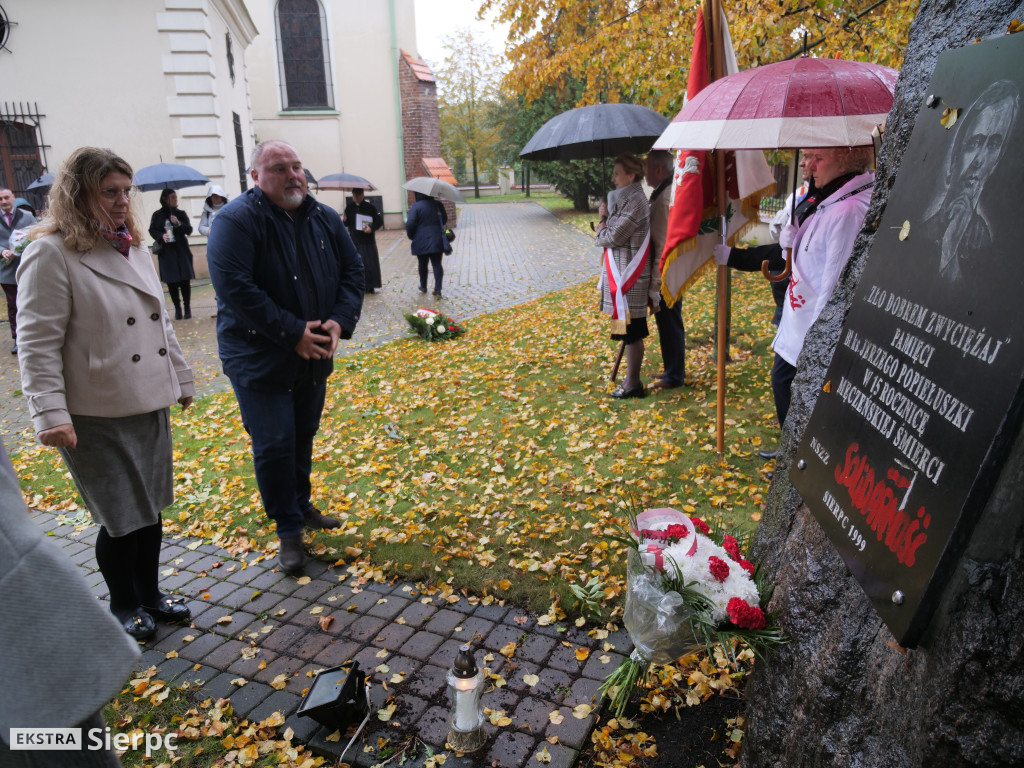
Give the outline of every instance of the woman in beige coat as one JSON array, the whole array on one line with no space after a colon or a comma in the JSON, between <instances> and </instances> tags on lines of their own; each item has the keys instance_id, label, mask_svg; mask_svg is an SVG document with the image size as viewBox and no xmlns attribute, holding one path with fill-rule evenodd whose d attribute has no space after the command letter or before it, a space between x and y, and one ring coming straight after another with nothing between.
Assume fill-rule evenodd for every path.
<instances>
[{"instance_id":1,"label":"woman in beige coat","mask_svg":"<svg viewBox=\"0 0 1024 768\"><path fill-rule=\"evenodd\" d=\"M86 147L74 151L59 172L51 190L49 216L30 233L33 238L19 269L19 351L23 388L40 442L59 450L89 510L101 527L96 542L96 560L110 592L110 610L132 637L142 640L155 632L154 620L175 621L190 618L187 605L160 592L157 582L162 531L161 511L172 502L171 440L168 409L176 402L188 408L194 395L193 379L164 308L163 293L132 206L132 167L108 150Z\"/></svg>"}]
</instances>

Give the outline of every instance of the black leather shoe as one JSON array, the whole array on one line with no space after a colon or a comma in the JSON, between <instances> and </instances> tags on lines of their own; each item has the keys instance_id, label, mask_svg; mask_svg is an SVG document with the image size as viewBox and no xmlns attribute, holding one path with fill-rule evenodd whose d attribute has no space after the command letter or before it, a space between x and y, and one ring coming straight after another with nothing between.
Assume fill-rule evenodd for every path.
<instances>
[{"instance_id":1,"label":"black leather shoe","mask_svg":"<svg viewBox=\"0 0 1024 768\"><path fill-rule=\"evenodd\" d=\"M623 385L618 386L611 394L611 397L619 399L634 398L643 398L647 395L647 391L643 384L629 390L624 389Z\"/></svg>"},{"instance_id":2,"label":"black leather shoe","mask_svg":"<svg viewBox=\"0 0 1024 768\"><path fill-rule=\"evenodd\" d=\"M324 515L315 507L311 507L303 513L304 525L308 528L315 530L332 529L341 527L341 521Z\"/></svg>"},{"instance_id":3,"label":"black leather shoe","mask_svg":"<svg viewBox=\"0 0 1024 768\"><path fill-rule=\"evenodd\" d=\"M758 456L766 461L776 459L778 452L776 449L771 451L759 451Z\"/></svg>"},{"instance_id":4,"label":"black leather shoe","mask_svg":"<svg viewBox=\"0 0 1024 768\"><path fill-rule=\"evenodd\" d=\"M152 616L143 608L140 606L131 611L129 615L123 618L116 616L127 634L136 640L145 640L152 636L156 630L156 626Z\"/></svg>"},{"instance_id":5,"label":"black leather shoe","mask_svg":"<svg viewBox=\"0 0 1024 768\"><path fill-rule=\"evenodd\" d=\"M156 620L169 623L189 620L191 617L191 613L183 597L178 597L167 595L163 595L155 606L143 606L143 610L147 612Z\"/></svg>"},{"instance_id":6,"label":"black leather shoe","mask_svg":"<svg viewBox=\"0 0 1024 768\"><path fill-rule=\"evenodd\" d=\"M281 568L287 573L292 574L301 571L307 559L303 546L301 535L280 538L279 555L279 563Z\"/></svg>"}]
</instances>

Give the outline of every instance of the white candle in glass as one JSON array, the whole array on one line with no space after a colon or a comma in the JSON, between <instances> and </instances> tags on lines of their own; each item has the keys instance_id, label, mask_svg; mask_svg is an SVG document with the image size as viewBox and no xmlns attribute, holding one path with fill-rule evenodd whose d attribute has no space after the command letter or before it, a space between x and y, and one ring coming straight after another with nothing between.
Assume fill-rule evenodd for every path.
<instances>
[{"instance_id":1,"label":"white candle in glass","mask_svg":"<svg viewBox=\"0 0 1024 768\"><path fill-rule=\"evenodd\" d=\"M475 699L473 692L474 678L467 679L457 679L455 685L455 711L454 726L458 731L468 732L473 730L477 727L478 715L473 704Z\"/></svg>"}]
</instances>

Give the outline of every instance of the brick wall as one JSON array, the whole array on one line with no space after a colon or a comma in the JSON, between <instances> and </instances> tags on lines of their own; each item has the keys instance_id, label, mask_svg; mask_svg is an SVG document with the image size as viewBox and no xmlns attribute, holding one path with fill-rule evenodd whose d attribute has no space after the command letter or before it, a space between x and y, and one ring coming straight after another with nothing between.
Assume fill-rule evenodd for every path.
<instances>
[{"instance_id":1,"label":"brick wall","mask_svg":"<svg viewBox=\"0 0 1024 768\"><path fill-rule=\"evenodd\" d=\"M405 175L406 179L428 175L422 161L423 157L441 157L439 117L436 82L419 77L410 64L410 55L402 51L399 63L399 81L401 104ZM449 217L449 223L455 225L455 204L445 201L444 205ZM410 207L415 199L414 194L408 191L407 197ZM425 62L417 60L419 72L426 70Z\"/></svg>"}]
</instances>

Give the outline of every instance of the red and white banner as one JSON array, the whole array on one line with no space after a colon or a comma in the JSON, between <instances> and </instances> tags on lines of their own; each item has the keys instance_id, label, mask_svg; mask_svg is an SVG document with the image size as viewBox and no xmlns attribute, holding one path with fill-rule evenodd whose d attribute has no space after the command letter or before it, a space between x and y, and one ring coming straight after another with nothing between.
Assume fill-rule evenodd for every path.
<instances>
[{"instance_id":1,"label":"red and white banner","mask_svg":"<svg viewBox=\"0 0 1024 768\"><path fill-rule=\"evenodd\" d=\"M707 152L682 149L677 157L665 247L660 257L662 295L669 306L673 305L693 282L713 266L712 248L720 239L712 171ZM727 242L733 246L757 221L757 211L761 196L775 188L775 181L761 151L718 152L726 159L726 183L730 214L727 224ZM702 3L697 20L687 88L687 99L693 99L709 82L708 56L709 48ZM723 42L727 74L737 73L738 67L723 10Z\"/></svg>"}]
</instances>

